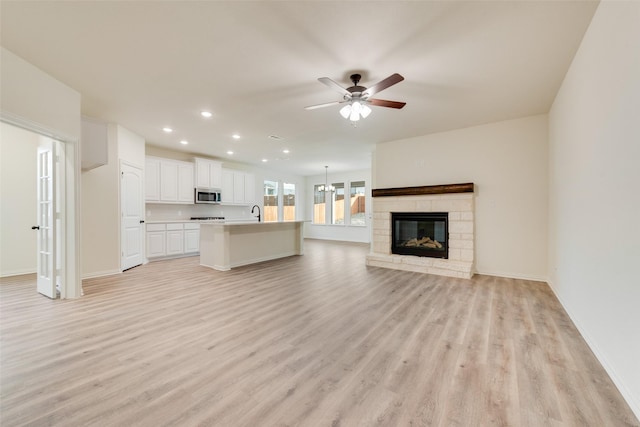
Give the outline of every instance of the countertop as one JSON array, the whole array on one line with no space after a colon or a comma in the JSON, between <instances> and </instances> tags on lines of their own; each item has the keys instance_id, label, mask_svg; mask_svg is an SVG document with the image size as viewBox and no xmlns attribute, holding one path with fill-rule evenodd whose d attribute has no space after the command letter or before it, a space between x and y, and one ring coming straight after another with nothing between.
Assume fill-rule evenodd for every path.
<instances>
[{"instance_id":1,"label":"countertop","mask_svg":"<svg viewBox=\"0 0 640 427\"><path fill-rule=\"evenodd\" d=\"M227 226L231 225L235 226L240 225L264 225L266 226L271 225L294 224L300 223L309 222L308 220L279 221L262 222L250 221L226 220L219 220L215 221L204 221L200 223L207 225L214 225Z\"/></svg>"},{"instance_id":2,"label":"countertop","mask_svg":"<svg viewBox=\"0 0 640 427\"><path fill-rule=\"evenodd\" d=\"M146 220L145 223L148 224L157 224L180 223L197 223L201 224L204 223L215 224L236 223L240 223L257 224L257 218L251 218L235 219L229 218L231 219L219 220L192 220L188 219L178 220Z\"/></svg>"}]
</instances>

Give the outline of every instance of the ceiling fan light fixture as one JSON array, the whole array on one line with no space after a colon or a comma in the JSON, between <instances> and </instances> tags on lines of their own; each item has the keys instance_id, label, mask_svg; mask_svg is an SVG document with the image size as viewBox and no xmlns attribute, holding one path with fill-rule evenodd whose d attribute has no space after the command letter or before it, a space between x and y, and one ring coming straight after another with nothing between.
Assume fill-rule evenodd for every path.
<instances>
[{"instance_id":1,"label":"ceiling fan light fixture","mask_svg":"<svg viewBox=\"0 0 640 427\"><path fill-rule=\"evenodd\" d=\"M368 104L383 107L398 109L402 108L407 104L404 102L390 101L377 99L373 99L372 96L404 80L400 74L395 73L368 88L358 85L361 78L361 74L353 74L350 76L353 86L346 88L327 77L322 77L317 80L332 89L337 90L342 96L342 100L321 104L308 106L304 108L310 110L346 103L339 111L341 116L353 122L359 121L362 118L367 118L372 111Z\"/></svg>"},{"instance_id":2,"label":"ceiling fan light fixture","mask_svg":"<svg viewBox=\"0 0 640 427\"><path fill-rule=\"evenodd\" d=\"M351 109L351 105L347 104L341 110L340 108L340 113L342 117L346 119L350 116L352 108Z\"/></svg>"}]
</instances>

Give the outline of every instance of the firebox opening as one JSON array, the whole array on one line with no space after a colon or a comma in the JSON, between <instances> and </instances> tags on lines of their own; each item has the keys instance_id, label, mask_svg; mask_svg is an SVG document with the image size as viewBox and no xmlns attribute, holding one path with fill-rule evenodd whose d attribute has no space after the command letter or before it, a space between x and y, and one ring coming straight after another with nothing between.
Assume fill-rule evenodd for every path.
<instances>
[{"instance_id":1,"label":"firebox opening","mask_svg":"<svg viewBox=\"0 0 640 427\"><path fill-rule=\"evenodd\" d=\"M393 254L410 255L448 259L448 213L444 212L423 212L397 213L391 212L392 219L391 223L392 231L391 251Z\"/></svg>"}]
</instances>

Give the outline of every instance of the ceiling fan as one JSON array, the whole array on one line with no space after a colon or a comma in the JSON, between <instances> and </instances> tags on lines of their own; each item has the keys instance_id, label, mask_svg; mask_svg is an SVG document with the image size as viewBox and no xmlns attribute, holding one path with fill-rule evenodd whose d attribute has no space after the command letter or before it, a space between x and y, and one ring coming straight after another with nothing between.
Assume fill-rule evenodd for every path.
<instances>
[{"instance_id":1,"label":"ceiling fan","mask_svg":"<svg viewBox=\"0 0 640 427\"><path fill-rule=\"evenodd\" d=\"M344 88L334 81L327 77L322 77L317 80L329 87L337 91L343 95L344 100L304 107L309 110L341 104L347 104L340 110L340 114L346 119L353 121L358 121L360 117L365 118L369 115L371 111L369 105L400 109L404 107L407 103L403 102L392 101L370 98L375 94L383 90L404 80L400 74L395 73L376 84L368 88L358 85L361 78L361 74L353 74L349 77L353 83L352 87Z\"/></svg>"}]
</instances>

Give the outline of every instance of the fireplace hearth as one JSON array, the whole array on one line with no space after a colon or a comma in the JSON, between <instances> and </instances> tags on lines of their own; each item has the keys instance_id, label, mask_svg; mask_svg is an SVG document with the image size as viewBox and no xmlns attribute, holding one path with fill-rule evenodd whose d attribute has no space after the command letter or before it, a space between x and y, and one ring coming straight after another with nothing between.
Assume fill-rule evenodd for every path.
<instances>
[{"instance_id":1,"label":"fireplace hearth","mask_svg":"<svg viewBox=\"0 0 640 427\"><path fill-rule=\"evenodd\" d=\"M391 212L391 253L394 254L448 259L448 212L401 212L403 213Z\"/></svg>"}]
</instances>

